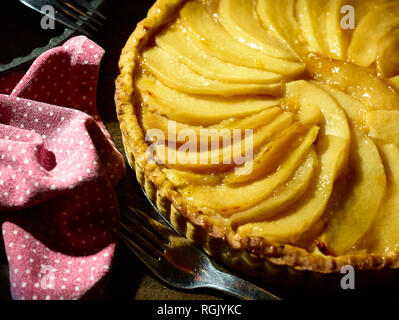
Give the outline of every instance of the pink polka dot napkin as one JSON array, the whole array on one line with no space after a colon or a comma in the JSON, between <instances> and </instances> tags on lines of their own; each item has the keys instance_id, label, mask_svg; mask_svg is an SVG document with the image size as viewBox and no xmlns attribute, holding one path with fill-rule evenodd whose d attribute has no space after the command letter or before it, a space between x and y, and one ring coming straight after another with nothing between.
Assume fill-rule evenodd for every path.
<instances>
[{"instance_id":1,"label":"pink polka dot napkin","mask_svg":"<svg viewBox=\"0 0 399 320\"><path fill-rule=\"evenodd\" d=\"M20 71L0 79L0 125L0 221L10 272L11 293L14 299L62 299L79 299L87 296L101 286L110 270L117 240L112 230L119 222L119 210L114 186L125 174L123 157L116 149L97 112L96 105L96 92L98 72L103 50L86 37L80 36L70 40L60 47L51 50L40 56L26 72Z\"/></svg>"}]
</instances>

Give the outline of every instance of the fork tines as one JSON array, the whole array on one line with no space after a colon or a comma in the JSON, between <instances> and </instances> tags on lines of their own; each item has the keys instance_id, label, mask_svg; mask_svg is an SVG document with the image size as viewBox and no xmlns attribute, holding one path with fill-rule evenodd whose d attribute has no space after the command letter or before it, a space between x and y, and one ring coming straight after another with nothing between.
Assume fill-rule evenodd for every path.
<instances>
[{"instance_id":1,"label":"fork tines","mask_svg":"<svg viewBox=\"0 0 399 320\"><path fill-rule=\"evenodd\" d=\"M160 259L161 256L165 254L166 247L170 244L169 240L160 232L158 228L154 226L155 221L146 215L145 213L138 209L130 207L129 210L125 211L123 216L126 218L124 222L120 222L121 229L119 234L123 241L133 250L138 251L140 255L148 254L156 259ZM130 240L133 236L136 241ZM137 245L137 240L141 245L142 246Z\"/></svg>"},{"instance_id":2,"label":"fork tines","mask_svg":"<svg viewBox=\"0 0 399 320\"><path fill-rule=\"evenodd\" d=\"M94 23L99 26L103 24L102 20L106 19L100 12L91 6L88 2L81 0L59 0L53 3L58 12L55 15L55 19L73 29L83 33L90 36L90 32L83 28L86 26L92 30L97 31L97 27L92 24ZM78 23L71 21L66 21L71 19L77 21Z\"/></svg>"}]
</instances>

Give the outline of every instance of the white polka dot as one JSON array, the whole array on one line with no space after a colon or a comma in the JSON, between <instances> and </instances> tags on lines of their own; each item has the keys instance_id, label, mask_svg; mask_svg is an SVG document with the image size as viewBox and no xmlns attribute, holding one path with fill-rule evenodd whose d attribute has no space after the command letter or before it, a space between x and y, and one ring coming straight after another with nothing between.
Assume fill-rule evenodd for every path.
<instances>
[{"instance_id":1,"label":"white polka dot","mask_svg":"<svg viewBox=\"0 0 399 320\"><path fill-rule=\"evenodd\" d=\"M36 288L40 287L39 286L39 283L35 283L34 286Z\"/></svg>"},{"instance_id":2,"label":"white polka dot","mask_svg":"<svg viewBox=\"0 0 399 320\"><path fill-rule=\"evenodd\" d=\"M33 295L35 296L32 296L32 300L37 300L37 296Z\"/></svg>"},{"instance_id":3,"label":"white polka dot","mask_svg":"<svg viewBox=\"0 0 399 320\"><path fill-rule=\"evenodd\" d=\"M22 282L21 287L24 288L26 287L27 283L26 282Z\"/></svg>"}]
</instances>

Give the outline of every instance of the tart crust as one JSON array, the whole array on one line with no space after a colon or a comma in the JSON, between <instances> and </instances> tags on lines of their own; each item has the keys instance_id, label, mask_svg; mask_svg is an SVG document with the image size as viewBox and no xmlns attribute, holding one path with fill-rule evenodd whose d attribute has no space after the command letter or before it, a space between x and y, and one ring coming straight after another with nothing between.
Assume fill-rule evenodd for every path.
<instances>
[{"instance_id":1,"label":"tart crust","mask_svg":"<svg viewBox=\"0 0 399 320\"><path fill-rule=\"evenodd\" d=\"M145 141L143 131L136 116L134 88L134 74L137 64L137 59L151 36L161 27L166 25L186 0L157 0L148 13L147 17L139 23L127 42L122 52L119 63L120 73L116 80L116 87L115 100L124 146L130 166L136 173L138 181L145 189L148 195L164 215L168 217L173 224L189 238L193 239L196 243L204 247L209 254L217 258L227 265L253 276L260 277L270 280L270 275L276 275L277 270L282 270L280 266L288 266L289 272L293 272L306 270L321 273L339 273L344 265L350 265L359 270L396 269L399 265L398 254L388 257L371 254L346 255L334 257L318 252L309 252L305 249L289 245L284 245L259 237L240 238L235 232L224 227L216 225L213 221L188 204L182 196L178 193L157 164L149 164L145 159L145 153L148 146Z\"/></svg>"}]
</instances>

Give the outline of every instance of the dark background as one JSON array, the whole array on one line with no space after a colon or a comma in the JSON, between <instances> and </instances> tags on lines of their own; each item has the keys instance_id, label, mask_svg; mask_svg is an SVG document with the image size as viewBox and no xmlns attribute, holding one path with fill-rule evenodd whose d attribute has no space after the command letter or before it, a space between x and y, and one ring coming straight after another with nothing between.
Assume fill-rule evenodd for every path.
<instances>
[{"instance_id":1,"label":"dark background","mask_svg":"<svg viewBox=\"0 0 399 320\"><path fill-rule=\"evenodd\" d=\"M102 119L122 154L124 154L114 103L115 79L118 74L118 62L121 51L125 43L139 21L144 18L153 1L149 0L107 0L101 11L107 16L108 20L91 38L107 51L101 63L97 95L97 105ZM166 286L153 277L147 268L121 243L117 249L115 261L105 291L106 299L155 299L159 300L180 299L233 299L222 294L213 291L203 290L192 292L176 290ZM6 63L14 57L27 54L37 46L42 46L48 43L49 39L63 32L64 26L57 25L56 30L41 30L40 25L41 16L21 4L16 0L7 0L7 8L2 0L0 12L0 63ZM355 298L362 297L385 298L399 297L396 291L397 283L382 288L363 291L356 290L351 292L341 290L327 293L311 290L304 285L302 289L294 290L289 290L279 287L272 287L268 284L262 284L267 288L285 298ZM117 191L121 207L130 203L144 210L149 210L149 206L139 187L131 170L128 170L127 175L117 186ZM10 299L7 262L3 249L0 249L0 300ZM0 239L0 247L3 245Z\"/></svg>"}]
</instances>

